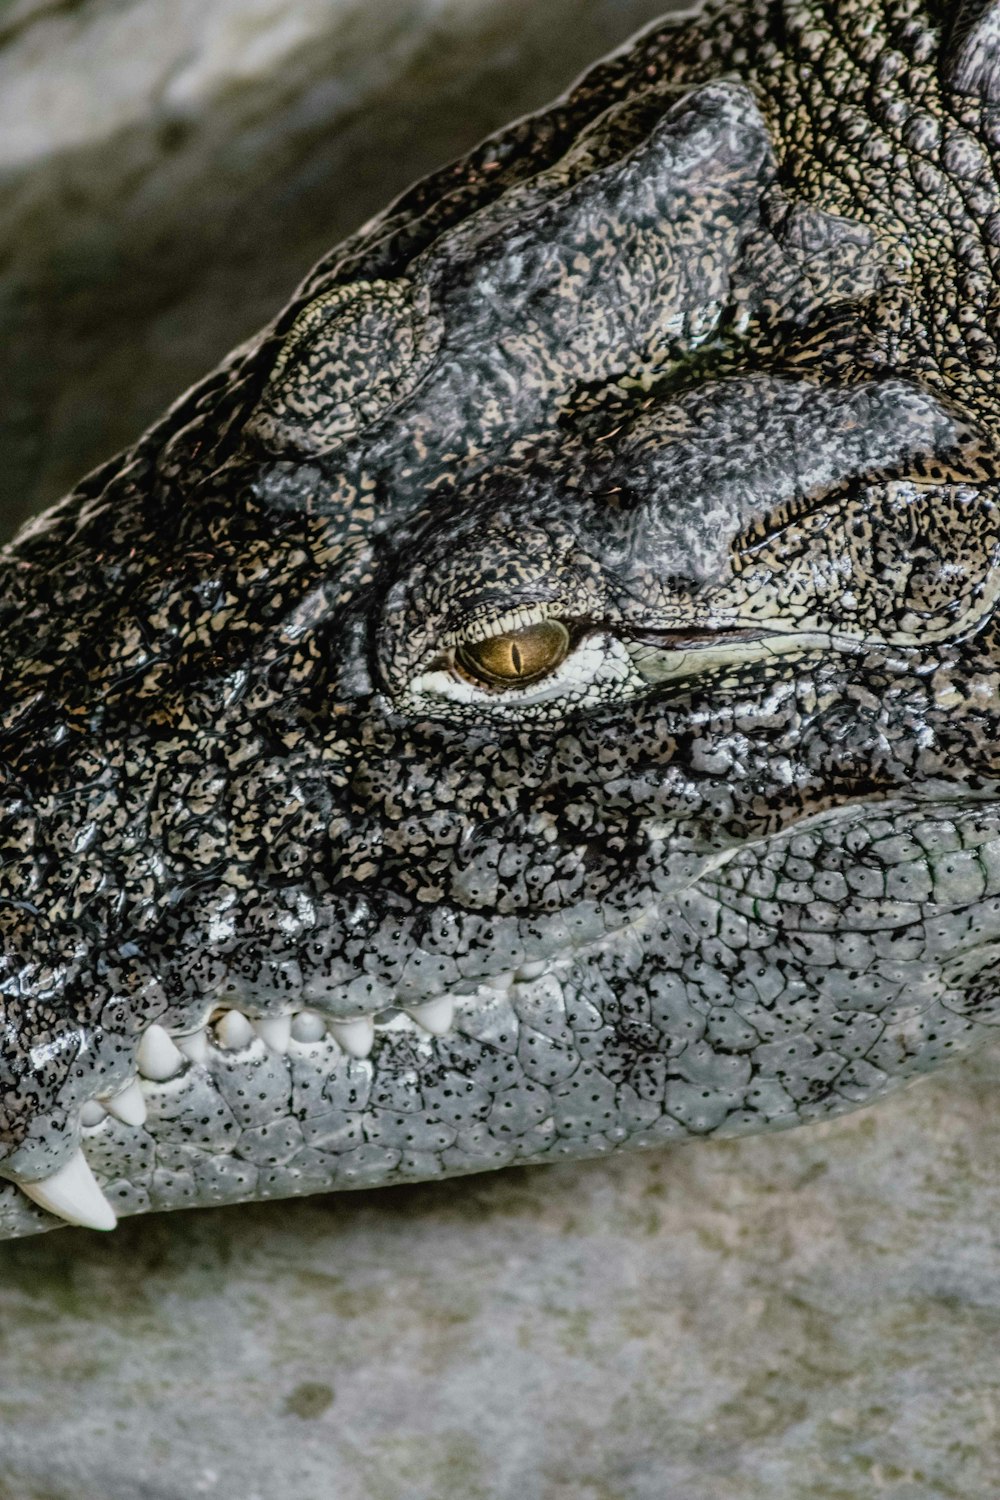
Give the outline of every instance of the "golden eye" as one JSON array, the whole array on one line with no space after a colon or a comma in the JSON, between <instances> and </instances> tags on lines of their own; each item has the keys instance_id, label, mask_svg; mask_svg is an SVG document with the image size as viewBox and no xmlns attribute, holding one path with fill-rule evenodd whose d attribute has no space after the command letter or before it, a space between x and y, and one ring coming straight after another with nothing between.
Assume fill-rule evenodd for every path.
<instances>
[{"instance_id":1,"label":"golden eye","mask_svg":"<svg viewBox=\"0 0 1000 1500\"><path fill-rule=\"evenodd\" d=\"M523 685L534 681L550 672L564 660L569 650L570 638L568 629L560 621L546 620L527 627L475 642L461 644L456 651L456 662L466 674L476 680L494 686Z\"/></svg>"}]
</instances>

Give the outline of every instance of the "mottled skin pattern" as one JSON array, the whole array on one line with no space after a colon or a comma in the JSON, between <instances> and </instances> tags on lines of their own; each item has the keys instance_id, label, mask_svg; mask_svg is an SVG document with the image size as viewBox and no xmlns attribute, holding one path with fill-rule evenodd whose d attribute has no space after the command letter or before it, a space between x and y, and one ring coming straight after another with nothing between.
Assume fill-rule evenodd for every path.
<instances>
[{"instance_id":1,"label":"mottled skin pattern","mask_svg":"<svg viewBox=\"0 0 1000 1500\"><path fill-rule=\"evenodd\" d=\"M660 26L588 74L569 95L413 189L317 267L288 310L116 461L26 531L3 557L0 727L3 1002L0 1235L53 1226L18 1190L83 1151L119 1213L361 1186L812 1121L860 1105L992 1034L1000 997L1000 697L995 597L1000 575L1000 400L997 395L1000 37L995 7L908 0L748 0ZM128 1084L147 1027L191 1033L229 1006L254 1019L310 1010L331 1019L378 1017L370 1056L352 1059L332 1035L276 1050L234 1032L146 1091L146 1124L81 1123L81 1107ZM544 659L524 682L476 674L519 645ZM406 1013L443 995L458 997L452 1026L433 1037Z\"/></svg>"}]
</instances>

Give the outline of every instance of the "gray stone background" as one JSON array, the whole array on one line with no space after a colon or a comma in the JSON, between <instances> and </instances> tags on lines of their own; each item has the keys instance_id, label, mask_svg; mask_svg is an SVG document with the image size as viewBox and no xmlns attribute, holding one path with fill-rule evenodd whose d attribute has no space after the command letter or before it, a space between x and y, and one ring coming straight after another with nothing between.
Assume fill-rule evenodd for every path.
<instances>
[{"instance_id":1,"label":"gray stone background","mask_svg":"<svg viewBox=\"0 0 1000 1500\"><path fill-rule=\"evenodd\" d=\"M950 1069L869 1113L791 1134L386 1192L129 1220L110 1238L73 1230L0 1246L0 1500L672 1500L995 1500L1000 1494L1000 1144L994 1130L998 1057L986 1055ZM655 15L654 0L75 0L0 0L0 510L6 530L132 436L176 393L267 317L318 254L417 175L563 87L585 63Z\"/></svg>"}]
</instances>

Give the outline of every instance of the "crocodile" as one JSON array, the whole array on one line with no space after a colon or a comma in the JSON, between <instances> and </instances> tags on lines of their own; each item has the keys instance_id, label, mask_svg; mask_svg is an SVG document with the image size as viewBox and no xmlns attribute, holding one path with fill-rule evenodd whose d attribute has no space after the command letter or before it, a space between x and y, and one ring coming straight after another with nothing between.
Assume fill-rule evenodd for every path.
<instances>
[{"instance_id":1,"label":"crocodile","mask_svg":"<svg viewBox=\"0 0 1000 1500\"><path fill-rule=\"evenodd\" d=\"M109 1229L119 1215L395 1183L790 1126L862 1106L993 1036L1000 1014L1000 395L1000 5L979 0L712 0L702 11L669 17L590 70L566 95L419 183L317 265L282 312L136 442L19 534L0 560L1 1237L72 1224Z\"/></svg>"}]
</instances>

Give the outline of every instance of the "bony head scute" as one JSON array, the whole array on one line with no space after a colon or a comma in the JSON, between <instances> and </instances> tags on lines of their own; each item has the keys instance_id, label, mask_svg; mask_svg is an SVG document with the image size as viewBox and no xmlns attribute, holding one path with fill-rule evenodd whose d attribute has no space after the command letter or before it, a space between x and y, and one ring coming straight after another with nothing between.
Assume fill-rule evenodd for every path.
<instances>
[{"instance_id":1,"label":"bony head scute","mask_svg":"<svg viewBox=\"0 0 1000 1500\"><path fill-rule=\"evenodd\" d=\"M565 660L570 648L570 632L561 621L549 619L473 642L462 642L455 648L455 665L462 674L476 683L495 688L515 687L535 682L552 672Z\"/></svg>"}]
</instances>

